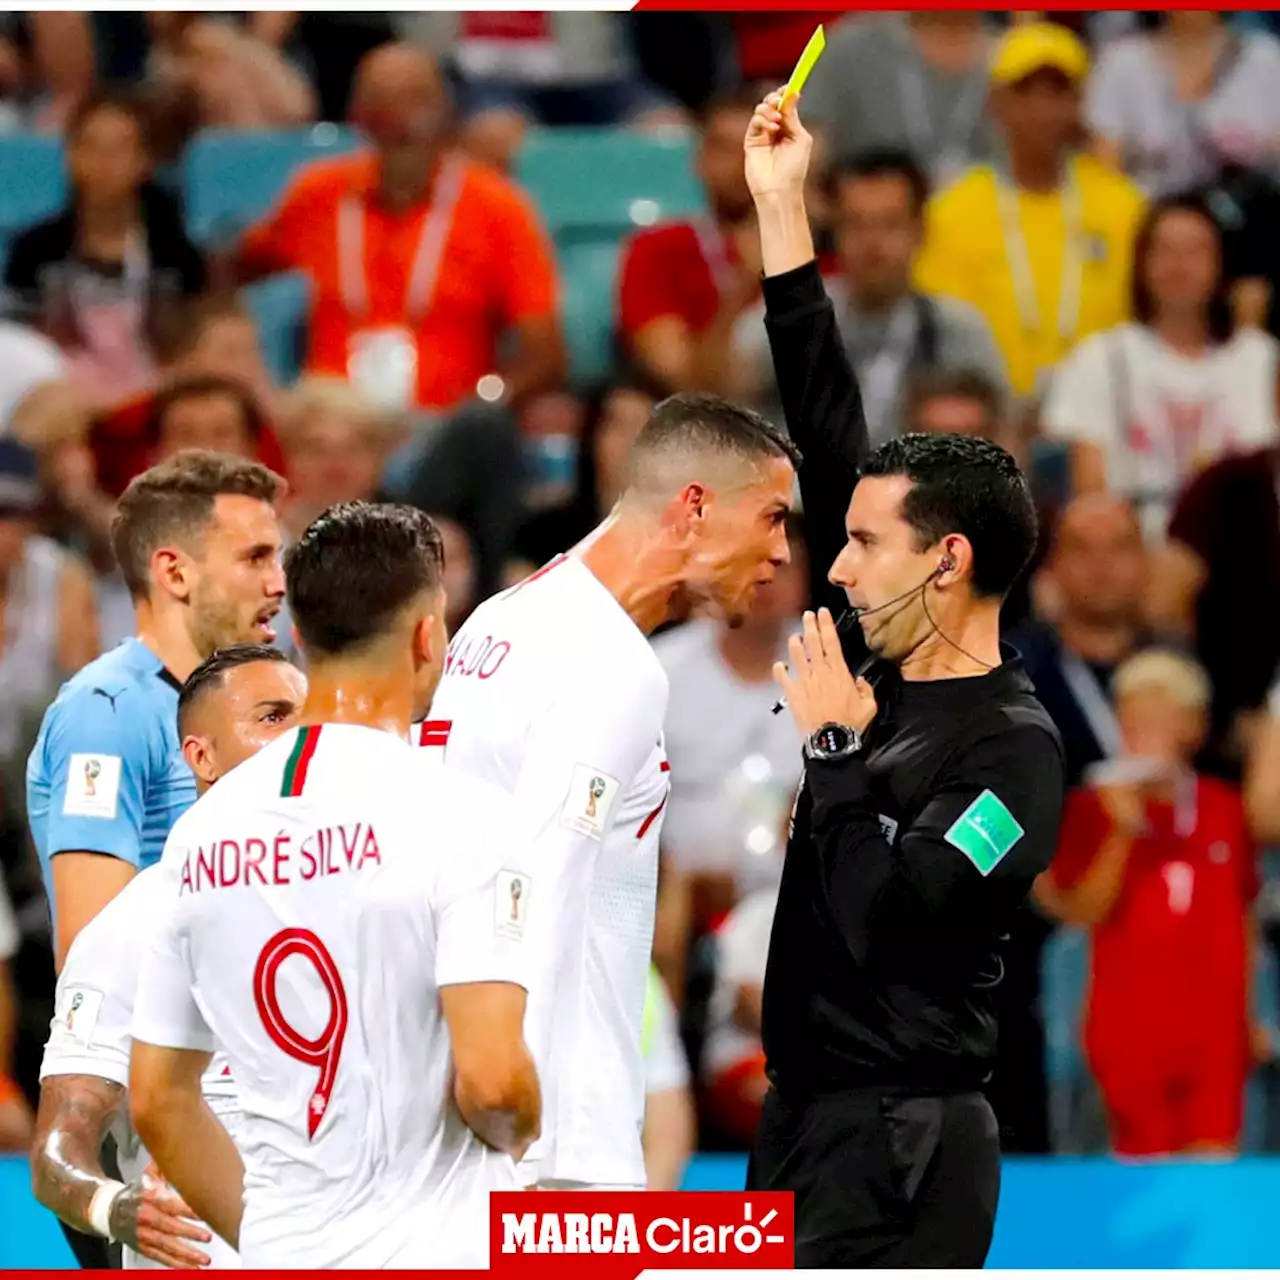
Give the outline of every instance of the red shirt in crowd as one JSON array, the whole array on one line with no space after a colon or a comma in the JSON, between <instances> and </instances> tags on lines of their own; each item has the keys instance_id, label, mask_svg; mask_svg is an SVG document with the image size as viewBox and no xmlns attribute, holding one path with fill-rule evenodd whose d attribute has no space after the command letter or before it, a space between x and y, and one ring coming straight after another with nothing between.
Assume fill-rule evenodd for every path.
<instances>
[{"instance_id":1,"label":"red shirt in crowd","mask_svg":"<svg viewBox=\"0 0 1280 1280\"><path fill-rule=\"evenodd\" d=\"M1125 1053L1127 1046L1177 1055L1211 1038L1247 1043L1249 967L1246 919L1259 885L1255 851L1238 793L1218 781L1198 777L1179 810L1170 805L1147 805L1148 834L1134 841L1119 895L1109 916L1093 929L1091 982L1085 1033L1091 1054ZM1112 827L1096 791L1081 788L1068 797L1052 879L1063 889L1081 881Z\"/></svg>"}]
</instances>

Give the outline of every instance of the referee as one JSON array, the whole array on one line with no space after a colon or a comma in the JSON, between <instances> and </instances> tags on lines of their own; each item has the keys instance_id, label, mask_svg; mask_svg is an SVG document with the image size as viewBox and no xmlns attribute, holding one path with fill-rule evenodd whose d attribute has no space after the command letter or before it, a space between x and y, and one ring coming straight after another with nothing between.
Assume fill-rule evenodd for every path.
<instances>
[{"instance_id":1,"label":"referee","mask_svg":"<svg viewBox=\"0 0 1280 1280\"><path fill-rule=\"evenodd\" d=\"M748 1175L750 1189L794 1191L797 1267L980 1267L990 1246L1001 1176L997 1122L982 1092L996 1049L995 990L1003 975L999 949L1011 918L1054 853L1064 784L1061 743L1015 657L999 643L999 606L1035 549L1036 518L1025 481L1007 453L983 439L908 435L869 452L859 391L818 272L802 195L812 143L793 105L773 96L758 108L746 138L746 166L762 239L767 326L789 430L806 458L799 475L812 563L830 579L815 586L828 607L808 615L777 678L805 741L805 778L798 796L774 925L764 989L763 1036L770 1083Z\"/></svg>"}]
</instances>

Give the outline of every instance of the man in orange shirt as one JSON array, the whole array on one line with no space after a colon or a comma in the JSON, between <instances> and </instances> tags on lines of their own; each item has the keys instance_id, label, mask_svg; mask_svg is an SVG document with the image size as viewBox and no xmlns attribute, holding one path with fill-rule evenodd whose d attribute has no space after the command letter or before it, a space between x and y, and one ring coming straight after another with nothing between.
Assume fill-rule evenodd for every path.
<instances>
[{"instance_id":1,"label":"man in orange shirt","mask_svg":"<svg viewBox=\"0 0 1280 1280\"><path fill-rule=\"evenodd\" d=\"M309 166L293 181L272 213L245 236L236 261L241 282L296 269L311 276L313 296L307 369L313 373L348 377L376 402L389 409L441 412L472 398L488 374L502 379L484 388L486 399L514 402L557 385L564 373L552 249L529 202L511 182L446 147L449 116L444 86L432 60L411 47L392 43L369 54L359 68L352 98L352 120L371 140L373 150ZM516 333L519 349L507 363L499 362L498 343L509 330Z\"/></svg>"}]
</instances>

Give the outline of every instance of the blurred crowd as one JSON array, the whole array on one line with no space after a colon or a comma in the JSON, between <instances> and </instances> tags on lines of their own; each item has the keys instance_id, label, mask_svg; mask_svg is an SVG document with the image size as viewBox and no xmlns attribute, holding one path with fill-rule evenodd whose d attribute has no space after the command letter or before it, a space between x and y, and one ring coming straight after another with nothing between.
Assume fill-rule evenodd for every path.
<instances>
[{"instance_id":1,"label":"blurred crowd","mask_svg":"<svg viewBox=\"0 0 1280 1280\"><path fill-rule=\"evenodd\" d=\"M824 160L809 199L824 272L875 442L903 432L957 432L997 439L1024 465L1043 516L1041 552L1007 608L1007 627L1064 739L1072 787L1057 859L1006 943L1000 1064L990 1086L1008 1150L1164 1154L1276 1147L1280 1102L1271 1107L1280 893L1267 848L1280 845L1280 634L1267 615L1280 590L1280 47L1269 14L836 14L268 13L241 15L41 12L0 18L0 132L62 134L67 204L5 245L0 352L0 1028L0 1141L18 1148L53 993L47 914L22 810L24 764L43 711L64 677L132 632L132 609L106 539L116 497L148 464L193 445L261 458L289 479L284 525L292 537L332 502L381 496L414 502L441 521L453 618L581 538L614 504L628 446L657 400L677 389L714 390L778 416L741 147L754 102L784 78L819 20L828 43L800 104ZM672 686L667 736L672 775L655 946L655 1092L695 1101L703 1146L744 1146L766 1085L758 1035L763 972L800 749L790 718L773 714L772 670L824 565L807 565L798 511L791 560L740 629L696 617L654 639ZM571 374L558 247L517 177L520 151L548 130L687 138L705 213L633 228L616 257L611 368L588 386ZM370 147L295 172L273 209L230 244L197 242L171 175L190 139L205 130L290 130L319 123L356 125ZM305 274L311 293L295 380L271 366L240 287L287 270ZM673 1171L690 1139L685 1110L666 1111Z\"/></svg>"}]
</instances>

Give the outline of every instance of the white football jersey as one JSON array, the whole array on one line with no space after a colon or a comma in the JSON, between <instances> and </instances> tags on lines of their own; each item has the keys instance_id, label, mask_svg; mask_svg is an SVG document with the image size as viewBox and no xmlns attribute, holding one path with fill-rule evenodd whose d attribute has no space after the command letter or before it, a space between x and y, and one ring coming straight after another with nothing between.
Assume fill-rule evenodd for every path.
<instances>
[{"instance_id":1,"label":"white football jersey","mask_svg":"<svg viewBox=\"0 0 1280 1280\"><path fill-rule=\"evenodd\" d=\"M157 865L139 873L78 935L70 948L57 985L55 1010L40 1072L40 1081L59 1076L92 1076L128 1088L134 1009L140 965L148 947L149 934L165 916L178 885ZM217 1053L205 1074L203 1092L208 1103L234 1137L238 1129L238 1096L225 1055ZM109 1129L116 1142L121 1176L130 1183L140 1176L151 1160L130 1123L126 1101L117 1112ZM232 1247L215 1235L211 1243L201 1246L217 1269L239 1269L240 1261ZM125 1246L121 1257L125 1268L164 1269Z\"/></svg>"},{"instance_id":2,"label":"white football jersey","mask_svg":"<svg viewBox=\"0 0 1280 1280\"><path fill-rule=\"evenodd\" d=\"M488 1266L488 1193L519 1188L514 1161L482 1143L463 1120L452 1098L452 1057L439 997L441 987L467 983L525 981L524 926L540 892L512 839L508 798L478 781L447 777L400 737L362 726L329 724L289 732L230 773L178 820L167 842L161 864L179 879L178 897L141 972L134 1034L145 1042L194 1050L222 1044L237 1080L243 1114L244 1212L239 1245L246 1266L268 1268L436 1268Z\"/></svg>"},{"instance_id":3,"label":"white football jersey","mask_svg":"<svg viewBox=\"0 0 1280 1280\"><path fill-rule=\"evenodd\" d=\"M668 681L647 640L615 598L579 559L562 556L530 578L478 607L451 642L430 718L419 727L419 743L443 759L446 774L469 773L496 784L516 799L516 818L531 845L531 869L539 881L540 909L553 913L551 927L538 930L548 944L533 975L526 1035L538 1065L544 1104L542 1135L522 1167L522 1180L645 1186L642 1145L645 1077L641 1040L654 921L660 827L670 783L662 735Z\"/></svg>"}]
</instances>

